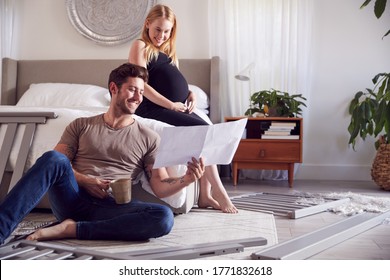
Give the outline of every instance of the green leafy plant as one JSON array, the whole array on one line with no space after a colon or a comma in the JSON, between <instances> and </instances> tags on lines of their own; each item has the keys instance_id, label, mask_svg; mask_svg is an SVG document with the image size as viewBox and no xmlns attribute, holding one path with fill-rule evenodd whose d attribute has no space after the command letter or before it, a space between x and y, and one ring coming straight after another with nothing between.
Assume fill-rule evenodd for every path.
<instances>
[{"instance_id":1,"label":"green leafy plant","mask_svg":"<svg viewBox=\"0 0 390 280\"><path fill-rule=\"evenodd\" d=\"M349 142L355 151L356 139L359 137L365 140L368 135L376 137L381 136L375 143L376 150L382 142L388 144L389 144L390 138L390 73L378 73L372 80L374 87L372 90L367 88L365 92L361 91L357 92L351 101L349 107L349 114L352 116L348 127L348 131L350 135Z\"/></svg>"},{"instance_id":2,"label":"green leafy plant","mask_svg":"<svg viewBox=\"0 0 390 280\"><path fill-rule=\"evenodd\" d=\"M302 110L302 106L306 106L307 105L303 102L307 99L300 94L290 95L289 93L280 91L278 90L273 89L269 90L263 90L252 94L250 99L251 103L249 108L246 110L245 115L251 116L256 113L261 113L267 116L294 117L301 114Z\"/></svg>"},{"instance_id":3,"label":"green leafy plant","mask_svg":"<svg viewBox=\"0 0 390 280\"><path fill-rule=\"evenodd\" d=\"M373 89L366 89L366 92L360 91L355 94L349 105L349 114L352 116L348 127L348 131L350 135L349 142L355 151L356 141L358 137L365 140L367 136L379 137L375 143L376 150L381 143L389 144L390 140L390 73L378 73L372 80L374 87ZM375 16L379 19L385 11L387 0L375 0L374 9ZM361 9L367 6L372 0L367 0L361 5ZM390 33L390 29L382 38L382 39Z\"/></svg>"},{"instance_id":4,"label":"green leafy plant","mask_svg":"<svg viewBox=\"0 0 390 280\"><path fill-rule=\"evenodd\" d=\"M374 12L375 16L379 19L385 11L386 7L387 0L375 0L374 8ZM361 9L367 6L371 1L372 0L366 0L360 7ZM382 38L382 39L386 36L390 34L390 30L388 30Z\"/></svg>"}]
</instances>

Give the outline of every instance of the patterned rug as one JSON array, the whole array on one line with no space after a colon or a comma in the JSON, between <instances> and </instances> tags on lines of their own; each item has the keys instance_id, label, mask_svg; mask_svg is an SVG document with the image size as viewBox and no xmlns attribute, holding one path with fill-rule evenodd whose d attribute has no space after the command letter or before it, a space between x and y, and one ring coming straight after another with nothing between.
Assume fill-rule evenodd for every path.
<instances>
[{"instance_id":1,"label":"patterned rug","mask_svg":"<svg viewBox=\"0 0 390 280\"><path fill-rule=\"evenodd\" d=\"M320 203L327 199L341 199L348 198L349 201L338 206L330 208L329 211L342 215L346 216L350 216L361 213L366 212L378 213L382 213L390 211L390 198L386 197L382 197L366 195L357 193L349 192L342 192L338 193L334 192L326 193L304 193L298 192L301 194L306 194L312 198L306 199L304 198L299 202L304 203L306 202L311 203Z\"/></svg>"},{"instance_id":2,"label":"patterned rug","mask_svg":"<svg viewBox=\"0 0 390 280\"><path fill-rule=\"evenodd\" d=\"M277 243L277 233L274 218L272 214L241 210L236 214L226 214L219 211L193 208L188 214L179 215L175 217L175 223L171 233L166 236L144 242L102 241L94 241L70 239L56 241L51 243L75 247L81 249L94 250L102 252L115 253L121 253L135 251L184 246L242 239L246 239L260 237L267 239L267 244L262 246L254 247L246 247L244 252L208 257L208 259L249 259L252 252L268 247ZM53 214L48 213L30 213L14 233L24 234L32 231L41 224L46 224L54 220Z\"/></svg>"}]
</instances>

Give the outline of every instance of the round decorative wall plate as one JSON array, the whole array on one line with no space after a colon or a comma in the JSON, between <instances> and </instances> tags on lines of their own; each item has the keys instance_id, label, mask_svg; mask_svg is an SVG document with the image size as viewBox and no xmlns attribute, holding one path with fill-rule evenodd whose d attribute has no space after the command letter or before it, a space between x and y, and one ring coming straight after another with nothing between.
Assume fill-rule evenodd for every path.
<instances>
[{"instance_id":1,"label":"round decorative wall plate","mask_svg":"<svg viewBox=\"0 0 390 280\"><path fill-rule=\"evenodd\" d=\"M156 4L157 0L66 0L66 5L69 19L78 32L87 38L100 44L111 45L121 44L136 38L140 33L149 10Z\"/></svg>"}]
</instances>

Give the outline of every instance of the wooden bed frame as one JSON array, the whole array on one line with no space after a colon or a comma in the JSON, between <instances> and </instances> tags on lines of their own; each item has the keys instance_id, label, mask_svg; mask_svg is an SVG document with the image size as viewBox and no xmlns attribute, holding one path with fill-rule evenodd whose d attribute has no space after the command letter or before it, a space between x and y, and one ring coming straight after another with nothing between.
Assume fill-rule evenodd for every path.
<instances>
[{"instance_id":1,"label":"wooden bed frame","mask_svg":"<svg viewBox=\"0 0 390 280\"><path fill-rule=\"evenodd\" d=\"M97 85L103 87L107 87L109 73L115 68L126 61L122 60L16 60L8 58L3 58L2 63L2 89L0 97L0 105L15 105L32 83L65 83L88 84ZM219 76L220 62L219 57L214 57L210 59L183 59L179 61L181 71L184 75L188 83L198 86L208 94L210 102L209 115L213 123L221 122L219 106L220 82ZM0 160L0 201L4 198L8 191L22 175L22 172L28 152L33 138L34 130L34 125L45 122L45 120L35 123L25 136L23 152L18 154L17 165L13 173L6 170L6 165L10 148L10 144L13 140L13 138L0 144L0 154L2 157ZM15 119L15 115L0 112L0 125L4 124L8 124L10 119L16 124L11 127L11 135L18 124L25 124L29 116L22 118ZM195 183L192 187L191 196L187 198L192 201L179 209L173 209L177 213L187 213L190 209L191 205L197 196L197 187ZM155 197L146 192L139 192L141 195L136 198L158 202ZM41 207L46 208L50 207L46 198Z\"/></svg>"}]
</instances>

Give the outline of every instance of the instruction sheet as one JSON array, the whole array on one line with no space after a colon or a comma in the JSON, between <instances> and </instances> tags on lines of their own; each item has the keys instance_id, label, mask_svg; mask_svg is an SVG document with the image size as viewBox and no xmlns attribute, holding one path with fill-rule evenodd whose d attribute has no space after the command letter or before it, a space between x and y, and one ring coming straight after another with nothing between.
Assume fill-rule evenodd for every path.
<instances>
[{"instance_id":1,"label":"instruction sheet","mask_svg":"<svg viewBox=\"0 0 390 280\"><path fill-rule=\"evenodd\" d=\"M182 164L186 165L188 161L191 161L192 157L198 158L202 157L206 166L217 164L230 164L243 134L247 121L246 117L239 120L216 124L212 125L184 127L165 127L162 132L160 145L158 150L154 168L159 168Z\"/></svg>"}]
</instances>

